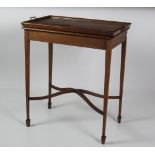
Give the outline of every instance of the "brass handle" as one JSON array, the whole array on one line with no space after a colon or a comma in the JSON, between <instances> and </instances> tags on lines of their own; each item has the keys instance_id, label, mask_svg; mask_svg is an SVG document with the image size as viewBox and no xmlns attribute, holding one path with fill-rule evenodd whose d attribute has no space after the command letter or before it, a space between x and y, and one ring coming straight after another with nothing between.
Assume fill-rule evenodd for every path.
<instances>
[{"instance_id":1,"label":"brass handle","mask_svg":"<svg viewBox=\"0 0 155 155\"><path fill-rule=\"evenodd\" d=\"M36 16L32 16L34 17L30 17L30 20L36 19Z\"/></svg>"}]
</instances>

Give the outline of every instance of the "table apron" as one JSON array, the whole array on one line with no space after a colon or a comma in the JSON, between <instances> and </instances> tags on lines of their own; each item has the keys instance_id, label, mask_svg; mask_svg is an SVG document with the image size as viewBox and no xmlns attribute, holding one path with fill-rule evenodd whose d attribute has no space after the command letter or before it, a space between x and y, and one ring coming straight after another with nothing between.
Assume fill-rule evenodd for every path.
<instances>
[{"instance_id":1,"label":"table apron","mask_svg":"<svg viewBox=\"0 0 155 155\"><path fill-rule=\"evenodd\" d=\"M29 30L29 38L30 40L46 42L52 43L56 43L61 44L70 45L82 47L85 47L99 49L105 49L106 47L106 39L98 38L91 38L82 36L70 35L55 33L48 32L36 31L31 30L30 32Z\"/></svg>"},{"instance_id":2,"label":"table apron","mask_svg":"<svg viewBox=\"0 0 155 155\"><path fill-rule=\"evenodd\" d=\"M112 48L114 48L122 43L126 40L127 35L127 31L125 31L112 38Z\"/></svg>"}]
</instances>

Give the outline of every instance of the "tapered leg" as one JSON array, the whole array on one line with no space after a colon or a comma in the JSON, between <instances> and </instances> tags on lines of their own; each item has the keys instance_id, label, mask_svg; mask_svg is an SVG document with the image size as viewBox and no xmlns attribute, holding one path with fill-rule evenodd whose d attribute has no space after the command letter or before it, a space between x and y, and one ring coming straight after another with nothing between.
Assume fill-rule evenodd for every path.
<instances>
[{"instance_id":1,"label":"tapered leg","mask_svg":"<svg viewBox=\"0 0 155 155\"><path fill-rule=\"evenodd\" d=\"M119 97L120 95L119 103L118 118L118 123L122 122L121 121L121 117L122 107L122 103L123 89L124 79L125 65L126 50L126 46L127 40L126 40L122 43L121 56L121 62L120 77L120 86Z\"/></svg>"},{"instance_id":2,"label":"tapered leg","mask_svg":"<svg viewBox=\"0 0 155 155\"><path fill-rule=\"evenodd\" d=\"M48 90L48 94L51 95L52 91L51 84L52 86L52 71L53 57L53 43L49 43L48 46L48 53L49 65L48 69L49 67L49 75ZM51 109L52 102L51 101L51 97L49 97L48 100L48 108Z\"/></svg>"},{"instance_id":3,"label":"tapered leg","mask_svg":"<svg viewBox=\"0 0 155 155\"><path fill-rule=\"evenodd\" d=\"M107 111L108 102L109 88L110 74L111 58L111 51L112 53L111 47L111 43L109 40L106 45L105 61L105 73L104 88L104 99L103 114L103 123L102 134L101 141L103 145L105 142L106 137L105 133L106 131L106 127Z\"/></svg>"},{"instance_id":4,"label":"tapered leg","mask_svg":"<svg viewBox=\"0 0 155 155\"><path fill-rule=\"evenodd\" d=\"M25 30L25 72L26 88L26 114L27 118L26 119L26 124L28 128L30 125L30 113L29 115L30 111L29 99L30 91L30 44L29 35L29 31L27 30Z\"/></svg>"}]
</instances>

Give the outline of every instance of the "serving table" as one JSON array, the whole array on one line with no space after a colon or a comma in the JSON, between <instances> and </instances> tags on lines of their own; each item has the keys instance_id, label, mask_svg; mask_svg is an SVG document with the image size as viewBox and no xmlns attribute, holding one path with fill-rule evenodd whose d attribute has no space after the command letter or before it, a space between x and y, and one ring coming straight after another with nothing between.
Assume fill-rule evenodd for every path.
<instances>
[{"instance_id":1,"label":"serving table","mask_svg":"<svg viewBox=\"0 0 155 155\"><path fill-rule=\"evenodd\" d=\"M122 102L123 90L124 76L125 66L126 48L127 40L127 32L130 27L131 23L102 20L91 19L56 16L50 15L39 18L33 17L30 20L22 22L22 25L24 29L25 41L25 69L26 91L26 115L27 113L26 124L28 128L30 125L30 100L39 100L48 99L48 108L51 109L52 101L51 103L51 98L64 94L69 93L75 93L81 97L91 108L103 116L103 123L101 141L103 145L105 143L106 135L106 127L107 113L108 99L119 99L118 118L118 123L122 122L121 121ZM66 88L61 88L53 85L52 78L53 51L53 43L61 44L98 49L105 50L105 73L103 94L100 94L86 90L82 89L77 89L68 87ZM49 71L48 76L48 94L44 96L40 96L36 97L30 96L30 40L36 41L47 42L48 44L48 66ZM116 96L110 96L109 93L110 71L112 50L114 48L121 44L121 55L120 78L120 83L119 94ZM102 110L95 106L85 95L90 95L104 99L103 100L103 108ZM56 93L52 93L52 89L58 90Z\"/></svg>"}]
</instances>

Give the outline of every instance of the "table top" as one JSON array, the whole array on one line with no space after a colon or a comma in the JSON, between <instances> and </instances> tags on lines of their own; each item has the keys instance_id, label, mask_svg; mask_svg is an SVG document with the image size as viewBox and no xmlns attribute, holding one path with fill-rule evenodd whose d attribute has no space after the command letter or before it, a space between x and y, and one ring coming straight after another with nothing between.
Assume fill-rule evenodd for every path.
<instances>
[{"instance_id":1,"label":"table top","mask_svg":"<svg viewBox=\"0 0 155 155\"><path fill-rule=\"evenodd\" d=\"M123 22L112 21L104 20L89 19L83 18L76 18L70 17L58 16L48 15L50 16L46 16L38 18L37 18L27 21L22 22L22 25L24 29L28 29L45 30L49 31L66 32L82 34L95 35L109 37L113 37L124 31L125 31L130 28L131 23Z\"/></svg>"}]
</instances>

